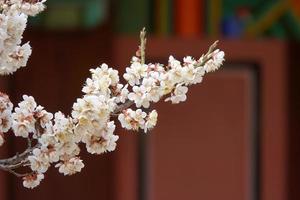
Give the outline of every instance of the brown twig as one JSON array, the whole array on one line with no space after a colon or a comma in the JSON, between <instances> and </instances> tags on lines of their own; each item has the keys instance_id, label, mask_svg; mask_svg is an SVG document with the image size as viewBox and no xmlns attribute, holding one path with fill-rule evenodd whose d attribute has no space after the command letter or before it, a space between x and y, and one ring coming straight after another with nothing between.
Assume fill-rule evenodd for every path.
<instances>
[{"instance_id":1,"label":"brown twig","mask_svg":"<svg viewBox=\"0 0 300 200\"><path fill-rule=\"evenodd\" d=\"M118 106L112 114L115 115L116 115L122 111L130 107L135 103L129 100L126 101L126 102Z\"/></svg>"},{"instance_id":2,"label":"brown twig","mask_svg":"<svg viewBox=\"0 0 300 200\"><path fill-rule=\"evenodd\" d=\"M142 65L145 64L145 60L146 48L146 33L145 26L140 33L140 47L141 63Z\"/></svg>"},{"instance_id":3,"label":"brown twig","mask_svg":"<svg viewBox=\"0 0 300 200\"><path fill-rule=\"evenodd\" d=\"M146 40L147 42L146 35L146 31L145 26L140 33L140 43L139 48L141 59L141 64L145 64L146 48ZM130 107L135 103L127 99L127 101L126 102L118 106L112 114L112 116L115 116L122 111Z\"/></svg>"},{"instance_id":4,"label":"brown twig","mask_svg":"<svg viewBox=\"0 0 300 200\"><path fill-rule=\"evenodd\" d=\"M14 171L17 169L23 167L28 166L28 156L32 154L33 150L40 147L40 145L38 142L36 145L32 146L32 139L28 137L27 142L27 148L23 152L19 154L18 152L13 156L9 158L4 159L0 159L0 169L7 171L19 177L22 177L28 175L28 173L26 174L20 174ZM35 126L36 128L37 135L40 136L42 131L43 131L42 127L41 127L39 122L37 122Z\"/></svg>"},{"instance_id":5,"label":"brown twig","mask_svg":"<svg viewBox=\"0 0 300 200\"><path fill-rule=\"evenodd\" d=\"M209 48L208 52L199 59L197 64L195 65L198 67L204 66L204 65L211 57L212 51L213 53L216 48L218 43L218 41L215 41Z\"/></svg>"}]
</instances>

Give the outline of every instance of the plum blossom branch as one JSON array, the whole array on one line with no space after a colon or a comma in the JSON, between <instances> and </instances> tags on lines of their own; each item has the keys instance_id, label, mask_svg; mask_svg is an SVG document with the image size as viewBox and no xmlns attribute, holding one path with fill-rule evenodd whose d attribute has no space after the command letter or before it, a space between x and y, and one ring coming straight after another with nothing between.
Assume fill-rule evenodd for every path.
<instances>
[{"instance_id":1,"label":"plum blossom branch","mask_svg":"<svg viewBox=\"0 0 300 200\"><path fill-rule=\"evenodd\" d=\"M147 41L146 37L146 33L145 26L140 33L140 43L139 48L136 54L137 58L138 57L140 56L141 64L145 64L146 46L146 41ZM116 114L121 112L121 111L125 110L130 107L134 104L134 102L130 100L127 100L126 102L118 106L115 110L112 115L116 115Z\"/></svg>"},{"instance_id":2,"label":"plum blossom branch","mask_svg":"<svg viewBox=\"0 0 300 200\"><path fill-rule=\"evenodd\" d=\"M201 83L205 74L219 69L224 60L224 52L217 49L217 41L210 47L207 53L203 55L197 60L188 55L181 62L170 55L167 65L156 63L146 63L146 32L144 28L140 33L140 44L136 55L132 57L130 64L121 78L118 71L104 64L94 69L90 69L91 75L86 81L82 89L83 96L77 99L73 105L71 115L68 116L59 111L55 113L48 112L41 106L37 104L32 96L23 95L23 100L15 108L6 94L0 92L0 146L4 143L4 139L7 134L14 134L14 136L23 138L27 140L27 147L23 152L12 157L0 160L0 168L18 177L22 178L24 187L33 188L39 185L50 166L55 166L62 175L72 175L81 171L84 165L80 157L80 144L84 144L87 152L98 155L115 150L119 136L114 133L116 127L115 122L119 121L124 129L137 131L142 130L146 133L156 126L158 115L156 110L149 111L150 104L155 103L163 99L174 104L182 102L187 99L188 86ZM21 67L25 67L31 52L31 48L28 43L22 45L22 35L25 29L28 16L34 16L45 8L45 0L0 0L0 47L2 54L0 54L0 75L11 74ZM21 168L26 168L29 173L18 173Z\"/></svg>"}]
</instances>

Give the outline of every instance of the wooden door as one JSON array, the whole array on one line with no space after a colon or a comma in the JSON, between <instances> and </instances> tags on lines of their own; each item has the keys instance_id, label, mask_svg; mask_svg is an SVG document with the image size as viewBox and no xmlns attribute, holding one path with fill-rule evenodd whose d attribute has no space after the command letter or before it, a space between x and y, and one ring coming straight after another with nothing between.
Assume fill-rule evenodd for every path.
<instances>
[{"instance_id":1,"label":"wooden door","mask_svg":"<svg viewBox=\"0 0 300 200\"><path fill-rule=\"evenodd\" d=\"M202 84L191 88L188 101L180 105L172 105L161 102L157 107L159 114L159 122L157 128L147 135L122 135L115 161L115 182L118 189L115 199L121 200L137 199L142 200L185 199L264 200L286 200L286 134L286 93L285 45L277 41L251 42L238 42L226 41L220 43L220 48L224 49L227 54L227 63L221 71L208 75ZM167 61L167 57L171 54L180 58L186 55L193 55L198 56L206 50L211 41L151 38L148 42L147 55L149 61ZM121 38L115 41L115 55L116 63L120 66L126 66L137 45L133 39Z\"/></svg>"}]
</instances>

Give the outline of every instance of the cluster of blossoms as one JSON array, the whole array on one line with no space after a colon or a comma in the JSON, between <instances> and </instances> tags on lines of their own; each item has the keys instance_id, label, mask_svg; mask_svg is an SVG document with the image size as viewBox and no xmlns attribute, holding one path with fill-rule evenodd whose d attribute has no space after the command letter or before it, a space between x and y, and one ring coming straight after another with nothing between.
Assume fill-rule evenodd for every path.
<instances>
[{"instance_id":1,"label":"cluster of blossoms","mask_svg":"<svg viewBox=\"0 0 300 200\"><path fill-rule=\"evenodd\" d=\"M12 125L12 113L13 105L10 101L8 96L6 94L2 93L0 93L0 144L1 146L4 142L4 133L8 132Z\"/></svg>"},{"instance_id":2,"label":"cluster of blossoms","mask_svg":"<svg viewBox=\"0 0 300 200\"><path fill-rule=\"evenodd\" d=\"M45 9L44 4L45 0L0 0L0 7L1 11L0 18L0 50L1 48L0 57L0 75L9 74L14 72L21 67L25 67L28 59L31 54L31 47L28 43L22 44L23 33L26 27L28 16L34 16Z\"/></svg>"},{"instance_id":3,"label":"cluster of blossoms","mask_svg":"<svg viewBox=\"0 0 300 200\"><path fill-rule=\"evenodd\" d=\"M128 130L135 130L143 129L146 133L147 131L147 130L151 129L156 125L157 119L158 114L157 114L156 110L154 110L147 115L147 114L140 109L138 109L135 111L129 108L129 109L124 110L123 113L119 114L118 118L120 122L122 127Z\"/></svg>"},{"instance_id":4,"label":"cluster of blossoms","mask_svg":"<svg viewBox=\"0 0 300 200\"><path fill-rule=\"evenodd\" d=\"M133 57L130 66L126 68L126 73L120 78L118 71L110 68L105 64L90 70L92 76L87 79L82 89L84 95L73 104L71 115L67 116L60 112L52 113L46 111L42 106L38 105L32 96L23 95L23 99L15 108L6 94L0 93L0 147L4 142L4 137L10 130L17 137L27 138L28 148L22 153L11 158L0 160L0 169L6 170L23 179L23 187L33 188L38 185L51 165L55 166L59 172L65 175L72 175L81 171L84 166L83 162L80 158L80 143L84 144L87 151L92 154L101 154L115 150L119 136L115 134L116 127L115 122L118 120L123 128L134 131L143 130L145 133L154 128L157 122L158 114L156 110L150 110L151 103L155 103L162 99L176 104L187 100L188 86L202 82L203 76L207 73L217 70L222 64L224 60L224 52L214 48L216 44L212 45L208 52L197 60L189 56L185 57L181 62L170 56L167 66L157 63L146 64L144 60L145 43L144 32L141 32L141 40L140 53ZM0 74L7 74L12 73L20 67L25 66L31 52L29 44L20 45L23 32L26 26L27 16L32 16L43 10L45 0L0 0L0 5L2 12L0 19ZM15 171L19 167L29 167L30 173L20 174ZM120 83L122 78L126 84Z\"/></svg>"},{"instance_id":5,"label":"cluster of blossoms","mask_svg":"<svg viewBox=\"0 0 300 200\"><path fill-rule=\"evenodd\" d=\"M36 141L36 144L26 159L32 173L24 177L24 187L34 188L44 178L43 174L47 171L51 164L55 164L59 172L65 175L71 175L81 171L84 165L79 156L80 150L79 143L84 143L88 152L92 154L99 154L114 151L116 147L116 143L119 138L114 132L116 128L114 118L115 117L119 120L122 127L128 130L138 131L140 128L146 132L153 128L156 124L158 115L156 110L146 112L143 108L148 108L152 102L158 102L161 98L166 97L164 101L170 101L173 103L178 103L186 100L187 86L201 82L204 74L216 69L222 64L224 53L217 50L212 52L210 58L203 66L199 66L201 59L197 61L190 57L186 57L182 63L171 56L167 67L160 64L143 64L137 56L132 59L132 63L123 76L127 83L126 85L121 84L118 72L104 64L95 69L91 69L91 78L88 78L82 90L84 93L83 97L78 99L73 105L71 116L65 116L62 112L57 112L53 114L46 111L42 106L38 106L33 97L24 95L22 100L12 113L13 107L6 94L1 94L0 102L1 116L1 120L0 133L6 133L11 128L16 137L21 137ZM129 107L135 107L135 110Z\"/></svg>"},{"instance_id":6,"label":"cluster of blossoms","mask_svg":"<svg viewBox=\"0 0 300 200\"><path fill-rule=\"evenodd\" d=\"M199 83L201 83L204 74L210 72L217 70L221 65L224 59L224 52L217 49L209 54L210 59L203 63L204 56L197 61L190 56L188 56L183 59L183 64L170 55L168 64L165 68L162 64L142 64L137 57L133 57L131 66L126 69L126 73L124 74L124 78L132 87L132 91L128 95L128 99L134 102L138 108L141 107L148 108L151 102L157 103L164 95L171 95L164 101L170 101L175 104L186 100L186 94L188 90L187 86Z\"/></svg>"}]
</instances>

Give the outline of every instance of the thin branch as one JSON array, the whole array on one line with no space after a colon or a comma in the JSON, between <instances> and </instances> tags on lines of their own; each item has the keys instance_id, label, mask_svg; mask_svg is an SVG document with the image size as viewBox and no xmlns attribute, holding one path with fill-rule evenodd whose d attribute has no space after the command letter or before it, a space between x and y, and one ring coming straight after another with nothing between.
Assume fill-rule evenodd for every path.
<instances>
[{"instance_id":1,"label":"thin branch","mask_svg":"<svg viewBox=\"0 0 300 200\"><path fill-rule=\"evenodd\" d=\"M16 176L17 177L21 178L32 174L35 172L25 173L19 173L11 169L2 169Z\"/></svg>"},{"instance_id":2,"label":"thin branch","mask_svg":"<svg viewBox=\"0 0 300 200\"><path fill-rule=\"evenodd\" d=\"M116 115L122 111L130 107L135 103L129 100L126 101L126 102L118 106L112 114L112 115Z\"/></svg>"},{"instance_id":3,"label":"thin branch","mask_svg":"<svg viewBox=\"0 0 300 200\"><path fill-rule=\"evenodd\" d=\"M146 35L146 31L145 26L140 33L140 43L139 48L141 59L141 64L145 64L146 50L146 41L147 43ZM118 115L121 111L126 109L130 107L135 103L127 99L127 101L126 102L118 106L115 110L111 115L114 116Z\"/></svg>"},{"instance_id":4,"label":"thin branch","mask_svg":"<svg viewBox=\"0 0 300 200\"><path fill-rule=\"evenodd\" d=\"M4 159L0 159L0 165L16 165L27 158L32 152L33 150L34 149L39 147L39 144L35 145L34 147L28 148L23 152L20 154L16 154L15 156L8 158Z\"/></svg>"},{"instance_id":5,"label":"thin branch","mask_svg":"<svg viewBox=\"0 0 300 200\"><path fill-rule=\"evenodd\" d=\"M7 165L1 166L4 167L11 169L16 169L21 167L30 166L30 164L27 158L14 165L10 165L6 166Z\"/></svg>"},{"instance_id":6,"label":"thin branch","mask_svg":"<svg viewBox=\"0 0 300 200\"><path fill-rule=\"evenodd\" d=\"M141 59L141 63L142 65L145 64L145 60L146 46L146 33L145 26L140 33L140 49Z\"/></svg>"},{"instance_id":7,"label":"thin branch","mask_svg":"<svg viewBox=\"0 0 300 200\"><path fill-rule=\"evenodd\" d=\"M28 148L31 148L32 146L32 141L30 137L28 136L27 140L27 144Z\"/></svg>"},{"instance_id":8,"label":"thin branch","mask_svg":"<svg viewBox=\"0 0 300 200\"><path fill-rule=\"evenodd\" d=\"M13 169L16 169L22 167L27 166L28 162L28 156L32 154L33 150L40 147L40 145L38 142L36 145L32 146L32 140L29 136L27 139L27 149L23 152L20 155L17 151L16 155L13 156L9 158L4 159L0 159L0 168L16 175L16 173L14 173ZM43 131L42 127L41 127L39 122L38 121L35 125L36 131L38 136L40 136L42 131Z\"/></svg>"},{"instance_id":9,"label":"thin branch","mask_svg":"<svg viewBox=\"0 0 300 200\"><path fill-rule=\"evenodd\" d=\"M197 64L195 65L198 67L204 66L205 63L210 59L212 54L215 50L217 47L218 41L215 41L209 48L208 52L199 59Z\"/></svg>"}]
</instances>

